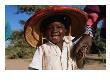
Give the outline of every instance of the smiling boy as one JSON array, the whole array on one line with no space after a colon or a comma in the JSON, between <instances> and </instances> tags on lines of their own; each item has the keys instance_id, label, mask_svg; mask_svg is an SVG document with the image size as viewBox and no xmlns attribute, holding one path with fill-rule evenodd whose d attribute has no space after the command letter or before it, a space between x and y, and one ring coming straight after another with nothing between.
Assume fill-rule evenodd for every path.
<instances>
[{"instance_id":1,"label":"smiling boy","mask_svg":"<svg viewBox=\"0 0 110 82\"><path fill-rule=\"evenodd\" d=\"M37 47L37 49L35 53L32 61L30 65L29 64L29 69L47 70L73 70L77 68L76 62L71 56L71 52L72 46L73 48L77 41L72 42L73 39L75 38L71 36L72 35L81 35L82 32L81 32L84 28L81 27L84 26L86 22L86 17L85 13L78 9L71 8L67 7L59 6L52 6L54 7L49 7L46 9L40 10L42 11L36 12L40 15L35 14L26 24L26 29L28 28L35 29L35 33L33 32L34 35L36 35L38 34L38 30L42 34L39 34L39 39L41 35L46 38L47 42ZM28 37L27 35L26 40L29 40L29 36ZM38 27L38 20L39 21L41 21L39 25ZM27 29L25 32L25 33L29 33ZM32 42L33 41L28 41L28 43ZM36 30L37 27L40 29ZM36 22L35 21L35 17L36 19L37 22ZM82 21L84 22L82 24L81 20ZM76 29L76 27L78 28L80 29ZM42 15L40 14L45 13ZM69 33L71 33L71 34L70 36ZM38 16L41 15L41 17ZM82 16L82 20L79 19L81 19ZM41 19L42 17L42 20L40 20ZM37 19L39 18L39 20ZM33 23L34 21L35 23ZM37 23L37 25L35 24ZM34 24L35 26L33 26ZM31 27L32 26L34 27ZM73 31L73 34L72 33ZM33 39L34 41L34 38Z\"/></svg>"}]
</instances>

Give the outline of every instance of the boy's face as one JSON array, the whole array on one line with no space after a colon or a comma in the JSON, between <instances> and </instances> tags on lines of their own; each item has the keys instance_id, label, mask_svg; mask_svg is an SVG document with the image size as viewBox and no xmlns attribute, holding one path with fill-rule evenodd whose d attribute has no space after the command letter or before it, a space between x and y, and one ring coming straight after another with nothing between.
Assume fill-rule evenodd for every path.
<instances>
[{"instance_id":1,"label":"boy's face","mask_svg":"<svg viewBox=\"0 0 110 82\"><path fill-rule=\"evenodd\" d=\"M50 41L55 44L59 43L59 42L63 41L63 38L65 34L66 30L64 24L63 24L60 22L56 22L58 21L54 22L53 22L49 24L46 31L46 35L49 40Z\"/></svg>"}]
</instances>

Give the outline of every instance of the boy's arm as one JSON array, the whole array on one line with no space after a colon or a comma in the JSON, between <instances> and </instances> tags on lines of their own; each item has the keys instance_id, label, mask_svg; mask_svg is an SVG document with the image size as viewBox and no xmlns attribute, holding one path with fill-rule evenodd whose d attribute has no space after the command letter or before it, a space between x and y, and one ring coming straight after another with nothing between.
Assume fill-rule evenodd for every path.
<instances>
[{"instance_id":1,"label":"boy's arm","mask_svg":"<svg viewBox=\"0 0 110 82\"><path fill-rule=\"evenodd\" d=\"M34 55L31 63L28 68L28 69L33 70L42 70L42 58L43 52L41 47L38 47Z\"/></svg>"}]
</instances>

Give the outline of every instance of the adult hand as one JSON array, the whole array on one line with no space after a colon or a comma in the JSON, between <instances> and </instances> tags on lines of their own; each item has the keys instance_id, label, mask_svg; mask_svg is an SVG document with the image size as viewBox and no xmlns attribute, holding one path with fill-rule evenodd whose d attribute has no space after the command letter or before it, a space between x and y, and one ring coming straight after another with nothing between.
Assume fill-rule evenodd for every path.
<instances>
[{"instance_id":1,"label":"adult hand","mask_svg":"<svg viewBox=\"0 0 110 82\"><path fill-rule=\"evenodd\" d=\"M76 61L78 68L83 68L84 64L85 55L87 54L91 46L92 42L92 37L86 34L84 34L80 39L76 45L74 46L73 51L73 55L72 53L73 57L77 60Z\"/></svg>"}]
</instances>

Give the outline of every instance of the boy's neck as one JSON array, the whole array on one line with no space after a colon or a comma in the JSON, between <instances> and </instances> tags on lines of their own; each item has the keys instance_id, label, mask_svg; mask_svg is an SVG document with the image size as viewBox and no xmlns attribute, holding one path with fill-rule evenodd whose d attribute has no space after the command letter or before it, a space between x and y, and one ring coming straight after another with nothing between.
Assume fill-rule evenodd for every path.
<instances>
[{"instance_id":1,"label":"boy's neck","mask_svg":"<svg viewBox=\"0 0 110 82\"><path fill-rule=\"evenodd\" d=\"M63 43L64 41L63 40L61 41L60 42L56 44L60 49L62 52Z\"/></svg>"}]
</instances>

